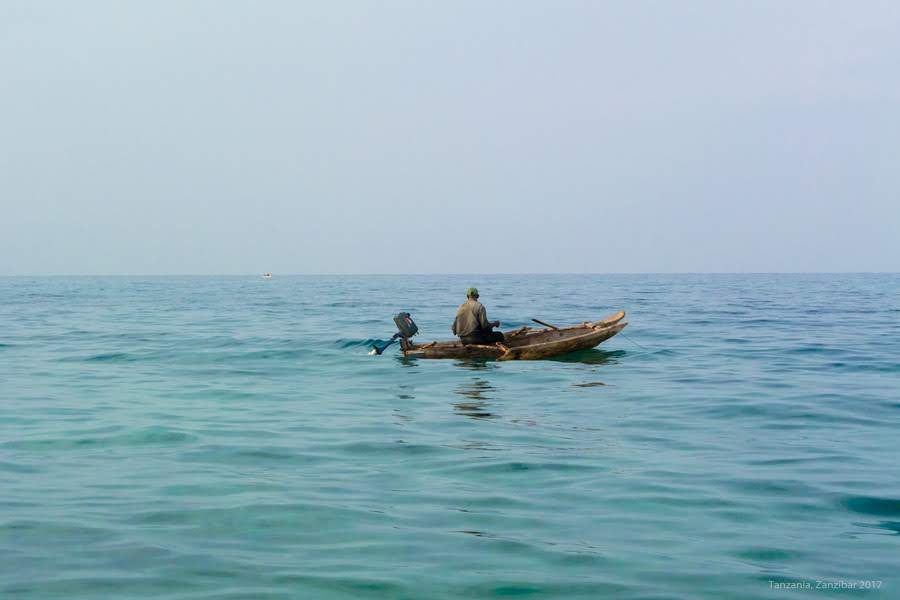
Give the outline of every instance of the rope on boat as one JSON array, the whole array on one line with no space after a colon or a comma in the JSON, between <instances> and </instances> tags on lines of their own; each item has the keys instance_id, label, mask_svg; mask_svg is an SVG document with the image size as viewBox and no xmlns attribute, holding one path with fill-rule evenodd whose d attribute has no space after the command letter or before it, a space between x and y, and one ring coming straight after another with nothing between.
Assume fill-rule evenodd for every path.
<instances>
[{"instance_id":1,"label":"rope on boat","mask_svg":"<svg viewBox=\"0 0 900 600\"><path fill-rule=\"evenodd\" d=\"M623 333L620 332L623 337L624 337L637 346L642 349L647 350L649 349L633 340L628 336Z\"/></svg>"}]
</instances>

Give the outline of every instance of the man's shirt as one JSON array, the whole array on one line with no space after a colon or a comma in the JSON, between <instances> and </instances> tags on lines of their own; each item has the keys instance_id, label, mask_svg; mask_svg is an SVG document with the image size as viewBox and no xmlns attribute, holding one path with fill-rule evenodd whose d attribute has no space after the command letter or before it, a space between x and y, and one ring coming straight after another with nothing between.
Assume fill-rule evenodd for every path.
<instances>
[{"instance_id":1,"label":"man's shirt","mask_svg":"<svg viewBox=\"0 0 900 600\"><path fill-rule=\"evenodd\" d=\"M487 319L486 310L482 304L476 300L468 299L465 303L461 304L457 312L452 328L453 333L460 337L468 336L481 331L489 331L491 328Z\"/></svg>"}]
</instances>

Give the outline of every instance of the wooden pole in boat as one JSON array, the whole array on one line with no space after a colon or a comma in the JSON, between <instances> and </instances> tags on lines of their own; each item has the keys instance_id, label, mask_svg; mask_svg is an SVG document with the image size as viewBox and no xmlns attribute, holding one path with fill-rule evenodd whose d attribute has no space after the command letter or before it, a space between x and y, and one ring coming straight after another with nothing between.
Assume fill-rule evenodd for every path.
<instances>
[{"instance_id":1,"label":"wooden pole in boat","mask_svg":"<svg viewBox=\"0 0 900 600\"><path fill-rule=\"evenodd\" d=\"M559 330L559 328L555 326L532 317L532 321L550 328L554 330Z\"/></svg>"}]
</instances>

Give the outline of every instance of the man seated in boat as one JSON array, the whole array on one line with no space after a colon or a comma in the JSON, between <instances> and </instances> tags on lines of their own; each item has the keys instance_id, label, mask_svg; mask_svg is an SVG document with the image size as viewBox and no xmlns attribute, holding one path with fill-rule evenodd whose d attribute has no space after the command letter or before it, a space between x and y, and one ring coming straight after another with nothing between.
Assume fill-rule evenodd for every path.
<instances>
[{"instance_id":1,"label":"man seated in boat","mask_svg":"<svg viewBox=\"0 0 900 600\"><path fill-rule=\"evenodd\" d=\"M478 301L479 295L478 290L473 287L467 289L467 301L459 306L452 328L453 333L459 337L463 344L490 344L504 341L503 333L491 331L495 327L500 327L500 321L488 321L485 307Z\"/></svg>"}]
</instances>

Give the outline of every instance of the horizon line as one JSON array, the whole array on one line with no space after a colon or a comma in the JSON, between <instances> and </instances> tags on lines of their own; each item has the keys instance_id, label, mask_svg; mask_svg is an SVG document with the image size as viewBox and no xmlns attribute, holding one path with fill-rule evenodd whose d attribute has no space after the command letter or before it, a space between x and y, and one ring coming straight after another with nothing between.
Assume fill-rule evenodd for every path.
<instances>
[{"instance_id":1,"label":"horizon line","mask_svg":"<svg viewBox=\"0 0 900 600\"><path fill-rule=\"evenodd\" d=\"M272 277L325 276L342 276L353 277L440 276L451 277L464 276L477 277L502 276L588 275L842 275L865 274L900 274L900 271L669 271L631 271L595 272L561 271L555 272L541 271L539 272L486 272L482 273L444 272L416 272L404 273L390 272L368 273L346 272L302 272L277 274L271 271ZM0 274L3 278L54 277L257 277L261 277L264 273L258 273L74 273Z\"/></svg>"}]
</instances>

